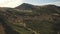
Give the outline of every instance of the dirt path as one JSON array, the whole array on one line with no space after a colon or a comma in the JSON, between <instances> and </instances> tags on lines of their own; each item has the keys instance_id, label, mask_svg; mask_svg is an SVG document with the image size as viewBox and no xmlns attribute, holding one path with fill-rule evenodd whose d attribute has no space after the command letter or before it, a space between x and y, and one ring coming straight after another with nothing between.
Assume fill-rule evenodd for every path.
<instances>
[{"instance_id":1,"label":"dirt path","mask_svg":"<svg viewBox=\"0 0 60 34\"><path fill-rule=\"evenodd\" d=\"M0 34L5 34L4 29L2 24L0 22Z\"/></svg>"},{"instance_id":2,"label":"dirt path","mask_svg":"<svg viewBox=\"0 0 60 34\"><path fill-rule=\"evenodd\" d=\"M40 34L30 28L27 27L25 23L24 23L23 27L30 31L31 31L36 34Z\"/></svg>"},{"instance_id":3,"label":"dirt path","mask_svg":"<svg viewBox=\"0 0 60 34\"><path fill-rule=\"evenodd\" d=\"M35 33L35 34L39 34L38 33L30 28L26 28L29 30Z\"/></svg>"}]
</instances>

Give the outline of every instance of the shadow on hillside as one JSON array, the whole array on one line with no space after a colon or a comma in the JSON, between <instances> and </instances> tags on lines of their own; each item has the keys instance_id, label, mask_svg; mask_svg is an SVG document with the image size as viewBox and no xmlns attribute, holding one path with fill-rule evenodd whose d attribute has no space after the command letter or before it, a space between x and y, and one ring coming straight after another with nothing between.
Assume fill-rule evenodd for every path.
<instances>
[{"instance_id":1,"label":"shadow on hillside","mask_svg":"<svg viewBox=\"0 0 60 34\"><path fill-rule=\"evenodd\" d=\"M5 23L4 19L0 18L0 22L3 26L4 30L5 28L5 33L8 34L19 34L19 33L13 30L10 26Z\"/></svg>"}]
</instances>

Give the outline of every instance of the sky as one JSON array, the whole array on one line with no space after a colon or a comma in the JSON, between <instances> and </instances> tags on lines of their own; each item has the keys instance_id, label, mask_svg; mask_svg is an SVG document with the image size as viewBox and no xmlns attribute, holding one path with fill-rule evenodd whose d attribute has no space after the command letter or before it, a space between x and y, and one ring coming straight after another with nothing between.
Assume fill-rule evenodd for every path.
<instances>
[{"instance_id":1,"label":"sky","mask_svg":"<svg viewBox=\"0 0 60 34\"><path fill-rule=\"evenodd\" d=\"M36 5L40 5L51 4L59 5L60 4L60 0L26 0L25 3L28 3Z\"/></svg>"},{"instance_id":2,"label":"sky","mask_svg":"<svg viewBox=\"0 0 60 34\"><path fill-rule=\"evenodd\" d=\"M23 0L0 0L0 7L12 7L12 8L17 6L23 3Z\"/></svg>"},{"instance_id":3,"label":"sky","mask_svg":"<svg viewBox=\"0 0 60 34\"><path fill-rule=\"evenodd\" d=\"M0 7L12 7L13 8L22 4L23 3L27 3L35 5L43 5L52 4L60 6L60 0L0 0Z\"/></svg>"}]
</instances>

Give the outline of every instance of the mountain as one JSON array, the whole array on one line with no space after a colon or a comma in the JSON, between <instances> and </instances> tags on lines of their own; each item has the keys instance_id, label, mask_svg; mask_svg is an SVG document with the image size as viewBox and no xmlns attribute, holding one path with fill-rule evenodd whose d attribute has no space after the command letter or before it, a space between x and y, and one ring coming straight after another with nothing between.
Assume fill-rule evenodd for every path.
<instances>
[{"instance_id":1,"label":"mountain","mask_svg":"<svg viewBox=\"0 0 60 34\"><path fill-rule=\"evenodd\" d=\"M23 4L19 6L14 8L0 7L0 34L60 34L60 7L55 5L51 5L37 6L29 4L23 3Z\"/></svg>"},{"instance_id":2,"label":"mountain","mask_svg":"<svg viewBox=\"0 0 60 34\"><path fill-rule=\"evenodd\" d=\"M37 6L36 4L36 6L31 4L25 3L24 3L14 8L20 9L27 10L31 9L29 10L33 9L38 8L36 9L43 8L59 8L60 10L60 7L58 6L49 4L49 5Z\"/></svg>"},{"instance_id":3,"label":"mountain","mask_svg":"<svg viewBox=\"0 0 60 34\"><path fill-rule=\"evenodd\" d=\"M36 9L35 6L27 3L24 3L16 7L15 8L23 10L31 10Z\"/></svg>"},{"instance_id":4,"label":"mountain","mask_svg":"<svg viewBox=\"0 0 60 34\"><path fill-rule=\"evenodd\" d=\"M52 12L54 13L55 12L59 12L60 14L60 7L55 5L49 5L39 6L35 5L37 6L31 4L25 3L24 3L14 8L21 10L31 10L35 11L40 10L38 11L43 10L50 12L54 11Z\"/></svg>"}]
</instances>

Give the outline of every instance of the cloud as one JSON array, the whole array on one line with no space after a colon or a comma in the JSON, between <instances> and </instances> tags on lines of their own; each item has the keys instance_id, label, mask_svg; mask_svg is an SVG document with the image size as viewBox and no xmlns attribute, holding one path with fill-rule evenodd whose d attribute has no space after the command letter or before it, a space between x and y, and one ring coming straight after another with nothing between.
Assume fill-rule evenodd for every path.
<instances>
[{"instance_id":1,"label":"cloud","mask_svg":"<svg viewBox=\"0 0 60 34\"><path fill-rule=\"evenodd\" d=\"M23 0L8 0L6 1L2 2L4 3L0 3L0 7L15 7L23 3Z\"/></svg>"},{"instance_id":2,"label":"cloud","mask_svg":"<svg viewBox=\"0 0 60 34\"><path fill-rule=\"evenodd\" d=\"M60 6L60 2L53 2L55 3L51 3L59 6Z\"/></svg>"}]
</instances>

